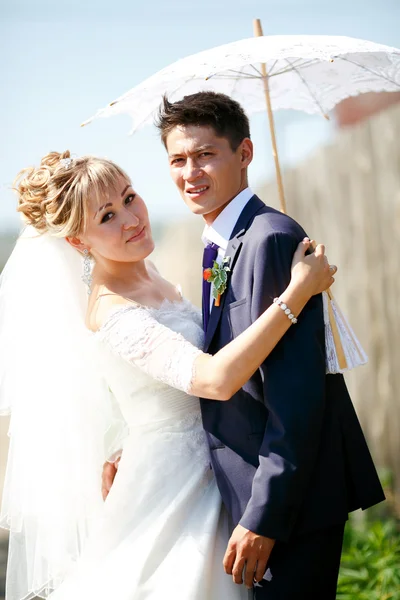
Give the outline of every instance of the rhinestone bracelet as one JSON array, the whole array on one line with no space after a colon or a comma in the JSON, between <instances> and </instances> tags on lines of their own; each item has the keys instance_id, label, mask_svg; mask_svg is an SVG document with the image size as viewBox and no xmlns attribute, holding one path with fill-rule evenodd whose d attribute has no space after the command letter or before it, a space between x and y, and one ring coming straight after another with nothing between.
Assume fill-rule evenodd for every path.
<instances>
[{"instance_id":1,"label":"rhinestone bracelet","mask_svg":"<svg viewBox=\"0 0 400 600\"><path fill-rule=\"evenodd\" d=\"M293 314L288 306L279 298L274 298L273 303L277 304L293 324L296 324L298 321L296 317Z\"/></svg>"}]
</instances>

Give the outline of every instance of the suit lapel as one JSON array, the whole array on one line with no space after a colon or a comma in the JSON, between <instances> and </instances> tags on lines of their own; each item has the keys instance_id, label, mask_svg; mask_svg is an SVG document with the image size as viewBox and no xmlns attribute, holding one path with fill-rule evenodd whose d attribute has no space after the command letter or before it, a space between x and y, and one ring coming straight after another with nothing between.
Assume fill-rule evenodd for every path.
<instances>
[{"instance_id":1,"label":"suit lapel","mask_svg":"<svg viewBox=\"0 0 400 600\"><path fill-rule=\"evenodd\" d=\"M251 220L255 213L266 205L255 195L254 195L245 206L235 226L228 244L225 256L230 258L230 265L231 272L229 273L228 286L229 286L231 276L243 243L243 237ZM223 309L225 303L226 293L221 296L219 308L213 305L210 316L205 339L205 351L207 352L213 338L219 322Z\"/></svg>"}]
</instances>

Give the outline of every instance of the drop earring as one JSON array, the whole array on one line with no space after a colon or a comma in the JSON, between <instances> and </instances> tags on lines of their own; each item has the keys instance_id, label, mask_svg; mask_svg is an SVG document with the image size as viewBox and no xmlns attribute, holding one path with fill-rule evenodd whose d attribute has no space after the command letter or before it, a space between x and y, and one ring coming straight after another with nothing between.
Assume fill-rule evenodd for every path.
<instances>
[{"instance_id":1,"label":"drop earring","mask_svg":"<svg viewBox=\"0 0 400 600\"><path fill-rule=\"evenodd\" d=\"M84 249L83 254L84 254L83 267L83 271L82 280L87 286L87 292L89 296L91 293L91 287L93 279L92 274L92 263L89 251L88 249Z\"/></svg>"}]
</instances>

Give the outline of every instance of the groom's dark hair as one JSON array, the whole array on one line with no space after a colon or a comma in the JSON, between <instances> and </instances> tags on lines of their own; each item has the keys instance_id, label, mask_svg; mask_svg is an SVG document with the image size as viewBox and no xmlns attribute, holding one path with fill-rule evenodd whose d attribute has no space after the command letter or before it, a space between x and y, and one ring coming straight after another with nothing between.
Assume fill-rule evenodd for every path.
<instances>
[{"instance_id":1,"label":"groom's dark hair","mask_svg":"<svg viewBox=\"0 0 400 600\"><path fill-rule=\"evenodd\" d=\"M165 94L159 110L156 125L160 132L162 141L165 147L168 134L177 126L190 126L211 127L217 136L228 140L232 151L236 151L243 139L250 138L250 130L248 118L240 104L225 94L209 91L205 91L185 96L182 100L171 103Z\"/></svg>"}]
</instances>

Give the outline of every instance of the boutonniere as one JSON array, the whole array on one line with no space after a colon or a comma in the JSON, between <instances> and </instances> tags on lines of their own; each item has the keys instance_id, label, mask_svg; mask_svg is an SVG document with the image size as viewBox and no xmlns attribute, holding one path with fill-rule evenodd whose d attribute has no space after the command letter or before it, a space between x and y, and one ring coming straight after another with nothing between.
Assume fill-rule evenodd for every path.
<instances>
[{"instance_id":1,"label":"boutonniere","mask_svg":"<svg viewBox=\"0 0 400 600\"><path fill-rule=\"evenodd\" d=\"M228 274L231 270L229 266L230 262L230 257L225 257L220 265L216 262L218 261L214 261L213 267L205 269L203 273L204 280L212 284L213 286L212 294L215 300L215 305L217 308L220 304L220 300L221 296L225 291L227 287Z\"/></svg>"}]
</instances>

